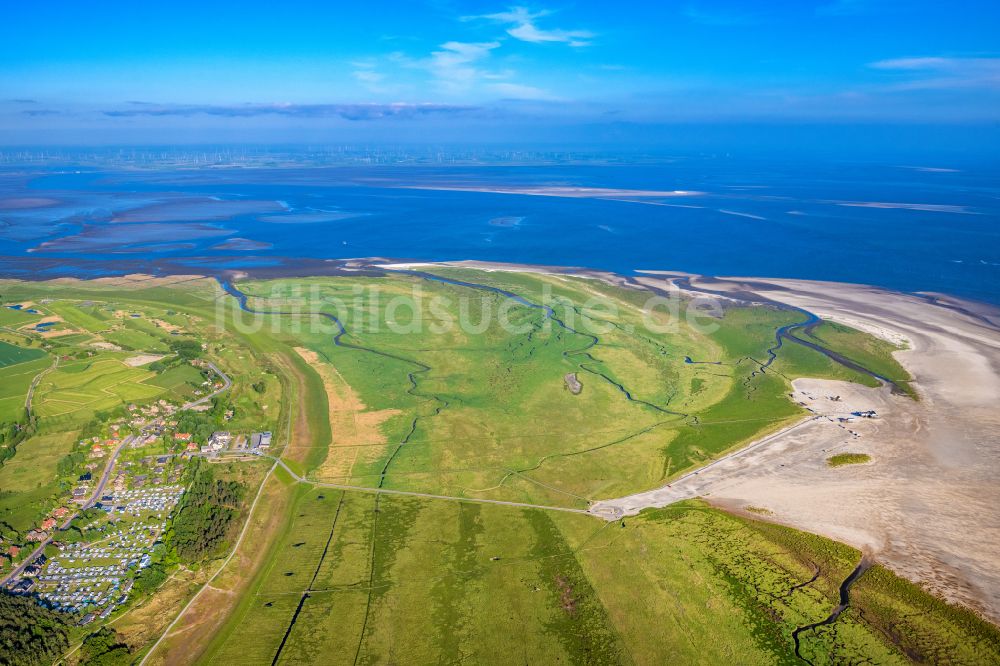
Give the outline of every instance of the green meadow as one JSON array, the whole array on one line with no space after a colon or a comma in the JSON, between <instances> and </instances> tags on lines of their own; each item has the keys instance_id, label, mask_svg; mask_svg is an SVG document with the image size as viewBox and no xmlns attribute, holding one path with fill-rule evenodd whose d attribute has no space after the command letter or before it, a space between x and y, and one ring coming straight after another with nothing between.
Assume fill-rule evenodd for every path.
<instances>
[{"instance_id":1,"label":"green meadow","mask_svg":"<svg viewBox=\"0 0 1000 666\"><path fill-rule=\"evenodd\" d=\"M262 326L287 345L307 347L321 360L329 400L334 400L330 452L310 472L316 480L480 498L585 507L590 501L655 487L765 433L791 423L805 413L787 398L791 377L807 376L875 382L807 348L787 342L775 363L763 370L777 327L802 319L802 314L771 308L726 308L702 329L655 313L657 328L648 327L643 294L583 278L441 269L447 277L502 289L536 303L546 302L565 328L541 311L489 290L428 280L415 276L317 278L242 284L253 308L262 311L299 311L302 315L273 317ZM322 309L346 322L345 346L335 346L331 322L307 314ZM363 432L336 427L345 405L351 402L355 414L370 423ZM567 390L563 376L574 371L584 387L578 395ZM444 321L461 322L463 316L470 326L434 327ZM870 337L853 330L843 334L846 340ZM590 308L582 306L598 296L604 305ZM399 296L408 306L392 305Z\"/></svg>"},{"instance_id":2,"label":"green meadow","mask_svg":"<svg viewBox=\"0 0 1000 666\"><path fill-rule=\"evenodd\" d=\"M673 663L796 663L793 630L825 618L837 602L837 587L858 562L860 553L834 542L786 528L735 517L695 502L646 513L623 524L598 522L587 516L441 500L430 500L298 486L288 523L243 602L200 659L204 663L521 663L658 664L668 655ZM944 604L878 566L862 576L855 596L860 612L846 612L833 628L802 633L800 651L815 663L901 663L932 658L936 663L987 663L1000 657L1000 633L973 614ZM905 588L905 607L896 607L893 590Z\"/></svg>"},{"instance_id":3,"label":"green meadow","mask_svg":"<svg viewBox=\"0 0 1000 666\"><path fill-rule=\"evenodd\" d=\"M28 389L36 376L51 365L51 361L44 354L40 357L14 365L10 365L0 368L0 422L18 421L25 416L25 401Z\"/></svg>"},{"instance_id":4,"label":"green meadow","mask_svg":"<svg viewBox=\"0 0 1000 666\"><path fill-rule=\"evenodd\" d=\"M71 452L76 441L76 432L55 432L36 435L27 439L18 446L16 455L0 466L0 522L19 532L24 532L32 528L54 505L57 496L62 489L60 485L61 479L57 471L58 462Z\"/></svg>"},{"instance_id":5,"label":"green meadow","mask_svg":"<svg viewBox=\"0 0 1000 666\"><path fill-rule=\"evenodd\" d=\"M43 357L46 354L41 349L15 345L0 340L0 369L10 366L15 365Z\"/></svg>"},{"instance_id":6,"label":"green meadow","mask_svg":"<svg viewBox=\"0 0 1000 666\"><path fill-rule=\"evenodd\" d=\"M234 379L225 401L232 432L274 430L276 454L308 482L296 483L281 469L268 480L241 547L212 583L210 607L195 605L147 663L583 663L587 664L734 663L991 663L1000 661L1000 633L973 613L945 603L877 565L862 575L851 591L851 606L834 623L798 633L798 655L793 632L826 618L839 601L839 586L861 560L859 551L818 536L732 515L693 500L610 524L581 512L594 500L653 488L806 415L788 396L791 379L804 376L878 383L788 340L769 363L777 328L803 320L801 312L729 305L692 321L664 310L645 310L648 293L578 277L443 269L438 274L479 286L452 284L407 274L246 281L238 285L257 311L298 313L250 316L208 279L171 285L4 283L5 298L41 300L79 334L31 343L46 354L1 368L0 409L21 410L28 384L58 353L63 359L40 381L34 404L40 428L0 470L0 520L17 531L29 528L67 482L53 471L95 414L160 397L190 400L204 379L195 367L171 360L132 368L124 361L140 351L170 355L174 327L203 345L203 353ZM889 344L847 327L825 323L813 328L812 340L902 384L908 379ZM124 621L133 658L151 646L201 584L167 582L171 610ZM235 461L219 465L220 473L245 480L252 498L266 466ZM199 563L177 576L205 581L222 560ZM374 488L447 496L451 499L379 494ZM338 316L347 329L337 346L337 326L317 312ZM522 501L536 508L482 503L468 500ZM583 390L569 391L568 374L574 374Z\"/></svg>"},{"instance_id":7,"label":"green meadow","mask_svg":"<svg viewBox=\"0 0 1000 666\"><path fill-rule=\"evenodd\" d=\"M893 352L902 350L906 348L870 335L860 335L849 327L833 322L825 321L809 331L808 337L831 349L835 349L846 357L861 364L874 372L891 380L910 396L917 397L909 383L913 379L893 356Z\"/></svg>"}]
</instances>

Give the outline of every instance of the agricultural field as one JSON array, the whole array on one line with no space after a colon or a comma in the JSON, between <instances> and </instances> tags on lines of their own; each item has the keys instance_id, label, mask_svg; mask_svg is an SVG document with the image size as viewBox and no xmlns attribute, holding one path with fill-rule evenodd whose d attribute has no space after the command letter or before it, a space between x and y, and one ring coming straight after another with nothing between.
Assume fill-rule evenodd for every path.
<instances>
[{"instance_id":1,"label":"agricultural field","mask_svg":"<svg viewBox=\"0 0 1000 666\"><path fill-rule=\"evenodd\" d=\"M68 424L86 422L97 412L109 410L131 401L147 401L166 393L166 388L147 383L155 374L141 367L132 367L125 362L126 358L122 354L103 352L87 358L60 364L58 368L45 376L36 389L36 410L39 416L51 423Z\"/></svg>"},{"instance_id":2,"label":"agricultural field","mask_svg":"<svg viewBox=\"0 0 1000 666\"><path fill-rule=\"evenodd\" d=\"M50 366L51 362L43 353L41 357L0 368L0 422L17 421L25 416L25 399L29 387L36 376Z\"/></svg>"},{"instance_id":3,"label":"agricultural field","mask_svg":"<svg viewBox=\"0 0 1000 666\"><path fill-rule=\"evenodd\" d=\"M15 345L0 340L0 369L10 366L19 364L43 357L45 354L41 349Z\"/></svg>"}]
</instances>

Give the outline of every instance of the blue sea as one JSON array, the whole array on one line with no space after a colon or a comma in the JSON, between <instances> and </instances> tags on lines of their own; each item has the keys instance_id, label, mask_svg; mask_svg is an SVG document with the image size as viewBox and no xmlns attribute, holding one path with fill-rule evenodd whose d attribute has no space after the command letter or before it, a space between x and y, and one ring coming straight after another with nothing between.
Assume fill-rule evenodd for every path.
<instances>
[{"instance_id":1,"label":"blue sea","mask_svg":"<svg viewBox=\"0 0 1000 666\"><path fill-rule=\"evenodd\" d=\"M641 164L590 163L501 166L385 166L107 170L80 167L0 169L0 274L74 274L84 277L135 268L136 263L163 261L183 265L239 268L272 265L300 257L318 258L383 257L417 260L478 260L586 267L629 273L639 269L675 270L709 275L786 277L867 283L904 291L936 291L1000 305L1000 168L983 166L846 164L742 160L700 157L656 160Z\"/></svg>"}]
</instances>

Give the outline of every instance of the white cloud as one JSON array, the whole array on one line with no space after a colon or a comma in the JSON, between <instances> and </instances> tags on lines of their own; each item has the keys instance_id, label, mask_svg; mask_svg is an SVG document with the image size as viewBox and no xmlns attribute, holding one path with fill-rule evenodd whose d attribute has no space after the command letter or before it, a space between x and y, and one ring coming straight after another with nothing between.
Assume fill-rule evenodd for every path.
<instances>
[{"instance_id":1,"label":"white cloud","mask_svg":"<svg viewBox=\"0 0 1000 666\"><path fill-rule=\"evenodd\" d=\"M543 89L533 86L506 82L491 84L487 88L509 99L530 100L546 100L550 101L558 99L547 91Z\"/></svg>"},{"instance_id":2,"label":"white cloud","mask_svg":"<svg viewBox=\"0 0 1000 666\"><path fill-rule=\"evenodd\" d=\"M536 23L537 19L550 15L550 11L544 10L533 12L524 7L516 6L502 12L479 16L462 17L464 20L484 19L511 26L506 29L507 34L518 40L531 43L563 43L575 47L580 47L589 45L594 37L594 33L584 30L542 29Z\"/></svg>"},{"instance_id":3,"label":"white cloud","mask_svg":"<svg viewBox=\"0 0 1000 666\"><path fill-rule=\"evenodd\" d=\"M939 69L947 66L954 61L953 59L937 57L917 57L915 58L905 58L889 59L870 63L870 67L878 69L899 70L918 70Z\"/></svg>"},{"instance_id":4,"label":"white cloud","mask_svg":"<svg viewBox=\"0 0 1000 666\"><path fill-rule=\"evenodd\" d=\"M488 57L491 51L500 46L499 42L468 43L464 42L450 41L440 45L439 50L433 51L424 64L439 85L448 90L455 91L467 90L489 74L480 70L475 64Z\"/></svg>"},{"instance_id":5,"label":"white cloud","mask_svg":"<svg viewBox=\"0 0 1000 666\"><path fill-rule=\"evenodd\" d=\"M382 74L371 70L356 70L352 75L360 82L368 84L377 84L383 81L386 77Z\"/></svg>"},{"instance_id":6,"label":"white cloud","mask_svg":"<svg viewBox=\"0 0 1000 666\"><path fill-rule=\"evenodd\" d=\"M906 79L894 85L896 89L916 90L921 89L976 88L993 88L1000 89L1000 58L964 57L906 57L879 61L868 64L870 68L896 73Z\"/></svg>"},{"instance_id":7,"label":"white cloud","mask_svg":"<svg viewBox=\"0 0 1000 666\"><path fill-rule=\"evenodd\" d=\"M369 91L375 93L379 93L388 92L389 89L383 85L386 79L385 75L377 70L377 63L373 60L358 60L351 63L354 68L352 75L359 83Z\"/></svg>"}]
</instances>

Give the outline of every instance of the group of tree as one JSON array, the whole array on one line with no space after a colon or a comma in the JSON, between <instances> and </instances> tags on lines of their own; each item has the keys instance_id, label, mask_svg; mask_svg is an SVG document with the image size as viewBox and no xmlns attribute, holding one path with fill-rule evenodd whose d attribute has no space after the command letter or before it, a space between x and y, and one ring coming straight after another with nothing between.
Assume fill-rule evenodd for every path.
<instances>
[{"instance_id":1,"label":"group of tree","mask_svg":"<svg viewBox=\"0 0 1000 666\"><path fill-rule=\"evenodd\" d=\"M0 422L0 466L16 454L17 446L22 442L34 434L37 426L36 419L32 416L20 421L16 421Z\"/></svg>"},{"instance_id":2,"label":"group of tree","mask_svg":"<svg viewBox=\"0 0 1000 666\"><path fill-rule=\"evenodd\" d=\"M175 415L178 423L176 432L192 433L192 440L204 444L212 433L219 429L222 419L221 415L223 410L220 403L213 402L213 408L203 412L191 410L182 411Z\"/></svg>"},{"instance_id":3,"label":"group of tree","mask_svg":"<svg viewBox=\"0 0 1000 666\"><path fill-rule=\"evenodd\" d=\"M124 643L113 629L105 626L85 638L80 648L81 654L80 662L88 666L127 666L132 660L129 646Z\"/></svg>"},{"instance_id":4,"label":"group of tree","mask_svg":"<svg viewBox=\"0 0 1000 666\"><path fill-rule=\"evenodd\" d=\"M87 452L83 449L77 448L60 459L57 464L57 472L60 477L70 476L75 474L80 466L87 460Z\"/></svg>"},{"instance_id":5,"label":"group of tree","mask_svg":"<svg viewBox=\"0 0 1000 666\"><path fill-rule=\"evenodd\" d=\"M69 647L69 626L65 618L69 617L40 606L34 599L15 596L0 591L0 664L8 664L12 666L34 666L35 664L50 663L60 656Z\"/></svg>"},{"instance_id":6,"label":"group of tree","mask_svg":"<svg viewBox=\"0 0 1000 666\"><path fill-rule=\"evenodd\" d=\"M141 570L135 580L133 589L138 594L144 594L153 592L168 579L168 564L161 559L156 559L147 567Z\"/></svg>"},{"instance_id":7,"label":"group of tree","mask_svg":"<svg viewBox=\"0 0 1000 666\"><path fill-rule=\"evenodd\" d=\"M78 435L81 442L95 436L102 436L104 424L120 415L121 408L108 411L96 412L93 418L83 426ZM76 447L57 462L57 473L62 477L74 475L86 460L89 452L85 447Z\"/></svg>"},{"instance_id":8,"label":"group of tree","mask_svg":"<svg viewBox=\"0 0 1000 666\"><path fill-rule=\"evenodd\" d=\"M170 349L180 358L184 360L191 360L196 358L201 355L202 350L201 343L192 338L178 338L170 341Z\"/></svg>"},{"instance_id":9,"label":"group of tree","mask_svg":"<svg viewBox=\"0 0 1000 666\"><path fill-rule=\"evenodd\" d=\"M216 479L210 467L197 469L191 486L184 496L171 525L169 539L179 558L188 562L193 562L216 555L225 544L233 524L239 513L239 508L245 493L245 487L238 482Z\"/></svg>"}]
</instances>

